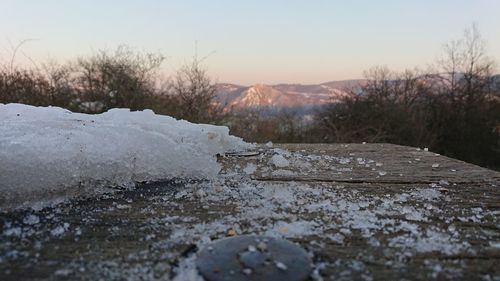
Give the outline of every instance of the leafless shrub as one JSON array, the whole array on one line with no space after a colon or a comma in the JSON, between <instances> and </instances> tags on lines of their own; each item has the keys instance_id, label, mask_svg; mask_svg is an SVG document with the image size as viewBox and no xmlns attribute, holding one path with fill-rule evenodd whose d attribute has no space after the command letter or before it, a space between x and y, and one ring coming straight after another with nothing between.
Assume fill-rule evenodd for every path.
<instances>
[{"instance_id":1,"label":"leafless shrub","mask_svg":"<svg viewBox=\"0 0 500 281\"><path fill-rule=\"evenodd\" d=\"M96 111L104 111L109 109L118 107L129 108L132 110L144 109L155 94L155 76L164 58L161 54L146 53L146 54L137 53L125 46L122 46L112 53L105 51L100 51L96 54L90 57L82 57L70 66L71 73L70 78L72 87L76 92L81 104L97 103L103 105ZM90 107L89 111L95 110Z\"/></svg>"},{"instance_id":2,"label":"leafless shrub","mask_svg":"<svg viewBox=\"0 0 500 281\"><path fill-rule=\"evenodd\" d=\"M222 111L222 109L214 100L216 93L216 84L209 76L206 69L202 66L196 55L191 62L184 65L178 70L171 84L171 96L177 103L177 109L176 116L194 122L213 122Z\"/></svg>"}]
</instances>

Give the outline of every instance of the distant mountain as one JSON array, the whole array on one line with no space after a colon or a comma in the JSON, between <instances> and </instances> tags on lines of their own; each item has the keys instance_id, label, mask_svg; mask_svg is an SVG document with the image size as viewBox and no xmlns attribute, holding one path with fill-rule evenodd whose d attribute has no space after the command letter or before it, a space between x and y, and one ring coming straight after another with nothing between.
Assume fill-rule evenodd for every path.
<instances>
[{"instance_id":1,"label":"distant mountain","mask_svg":"<svg viewBox=\"0 0 500 281\"><path fill-rule=\"evenodd\" d=\"M360 93L361 87L366 85L369 80L361 79L353 80L332 81L319 84L283 84L271 85L257 84L250 86L246 86L224 83L216 84L216 98L217 102L224 106L224 110L228 111L246 109L256 109L263 108L277 110L289 108L301 111L306 111L312 108L320 107L329 104L340 102L345 97L353 93ZM494 85L494 90L500 91L500 75L493 75ZM435 76L429 75L424 78L431 82L434 76L442 78L444 74L436 74Z\"/></svg>"},{"instance_id":2,"label":"distant mountain","mask_svg":"<svg viewBox=\"0 0 500 281\"><path fill-rule=\"evenodd\" d=\"M217 101L224 106L226 111L250 108L298 108L315 107L338 102L344 97L349 95L349 89L355 90L365 83L365 80L347 80L343 81L335 81L319 84L304 85L300 84L283 84L271 85L257 84L249 87L231 84L217 84Z\"/></svg>"}]
</instances>

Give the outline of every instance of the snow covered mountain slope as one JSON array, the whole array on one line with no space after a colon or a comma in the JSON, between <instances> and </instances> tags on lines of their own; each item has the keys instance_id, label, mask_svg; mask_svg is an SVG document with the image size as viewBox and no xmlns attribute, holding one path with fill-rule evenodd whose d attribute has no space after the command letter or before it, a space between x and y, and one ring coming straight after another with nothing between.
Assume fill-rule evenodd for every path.
<instances>
[{"instance_id":1,"label":"snow covered mountain slope","mask_svg":"<svg viewBox=\"0 0 500 281\"><path fill-rule=\"evenodd\" d=\"M219 102L225 106L226 111L249 108L264 107L273 107L277 108L284 107L294 108L318 106L339 102L344 97L348 95L347 89L354 89L363 83L364 80L349 80L345 81L337 81L320 84L303 85L301 84L288 84L268 85L258 84L248 87L231 84L217 84L217 97Z\"/></svg>"},{"instance_id":2,"label":"snow covered mountain slope","mask_svg":"<svg viewBox=\"0 0 500 281\"><path fill-rule=\"evenodd\" d=\"M109 186L128 187L137 182L182 178L214 178L218 173L220 168L216 161L216 154L228 151L243 150L251 147L238 138L231 136L227 127L195 124L156 114L150 110L131 112L127 109L114 109L102 114L92 115L75 113L56 107L36 107L19 104L0 104L0 209L40 205L79 195L99 193Z\"/></svg>"}]
</instances>

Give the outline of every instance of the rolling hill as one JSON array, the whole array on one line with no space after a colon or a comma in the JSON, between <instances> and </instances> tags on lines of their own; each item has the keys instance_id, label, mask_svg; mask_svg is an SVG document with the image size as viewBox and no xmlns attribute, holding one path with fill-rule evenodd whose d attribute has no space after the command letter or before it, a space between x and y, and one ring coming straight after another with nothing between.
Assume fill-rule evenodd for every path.
<instances>
[{"instance_id":1,"label":"rolling hill","mask_svg":"<svg viewBox=\"0 0 500 281\"><path fill-rule=\"evenodd\" d=\"M355 90L365 83L365 80L347 80L343 81L335 81L319 84L311 84L307 85L299 84L283 84L271 85L257 84L250 86L243 86L225 83L217 84L217 101L224 106L225 110L227 111L251 108L302 108L320 106L339 102L349 94L349 89Z\"/></svg>"}]
</instances>

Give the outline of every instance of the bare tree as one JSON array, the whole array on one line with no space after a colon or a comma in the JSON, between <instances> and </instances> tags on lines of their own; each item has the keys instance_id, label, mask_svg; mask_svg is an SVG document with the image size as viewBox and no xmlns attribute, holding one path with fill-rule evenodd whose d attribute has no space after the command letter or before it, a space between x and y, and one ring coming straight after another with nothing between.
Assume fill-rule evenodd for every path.
<instances>
[{"instance_id":1,"label":"bare tree","mask_svg":"<svg viewBox=\"0 0 500 281\"><path fill-rule=\"evenodd\" d=\"M437 146L443 154L480 164L490 163L487 165L500 166L499 161L500 157L499 136L494 132L500 121L500 103L494 96L494 82L492 74L495 69L496 63L486 54L486 45L479 32L477 26L473 24L472 28L465 29L463 39L452 41L445 46L443 58L438 61L438 70L441 70L440 81L435 89L439 94L434 99L431 105L434 109L432 113L439 136Z\"/></svg>"},{"instance_id":2,"label":"bare tree","mask_svg":"<svg viewBox=\"0 0 500 281\"><path fill-rule=\"evenodd\" d=\"M201 64L196 55L191 62L184 65L177 72L172 82L171 88L173 97L177 100L179 111L177 116L184 119L195 122L206 122L213 121L215 117L221 110L214 100L216 92L216 86L214 82L208 74L206 69Z\"/></svg>"},{"instance_id":3,"label":"bare tree","mask_svg":"<svg viewBox=\"0 0 500 281\"><path fill-rule=\"evenodd\" d=\"M71 66L72 74L72 83L77 91L83 105L93 103L98 103L103 106L92 107L94 108L87 107L91 111L104 111L110 108L121 107L129 108L133 110L138 110L147 107L149 99L155 94L155 78L156 72L164 60L164 56L160 54L147 53L145 54L135 52L128 47L121 46L112 53L105 51L100 51L96 54L87 58L80 58ZM84 105L81 110L86 110Z\"/></svg>"},{"instance_id":4,"label":"bare tree","mask_svg":"<svg viewBox=\"0 0 500 281\"><path fill-rule=\"evenodd\" d=\"M451 99L451 101L461 104L465 102L470 104L475 102L476 100L485 98L490 92L489 86L492 82L492 76L495 66L494 60L487 56L486 49L486 44L479 31L476 24L465 30L463 38L458 40L454 40L444 46L444 54L438 61L437 72L442 73L440 77L442 81L441 88Z\"/></svg>"}]
</instances>

